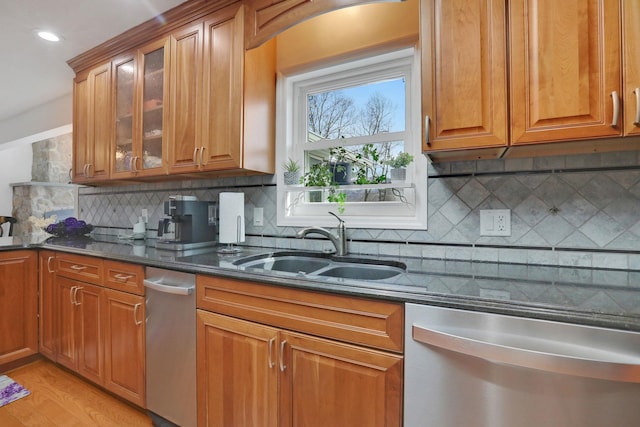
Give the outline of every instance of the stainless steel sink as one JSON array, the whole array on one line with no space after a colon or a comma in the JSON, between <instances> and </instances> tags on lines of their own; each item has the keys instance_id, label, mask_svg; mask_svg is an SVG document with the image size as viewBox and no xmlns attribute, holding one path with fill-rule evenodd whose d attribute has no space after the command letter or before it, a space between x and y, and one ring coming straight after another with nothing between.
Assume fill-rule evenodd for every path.
<instances>
[{"instance_id":1,"label":"stainless steel sink","mask_svg":"<svg viewBox=\"0 0 640 427\"><path fill-rule=\"evenodd\" d=\"M325 259L305 256L270 256L266 258L254 260L250 260L245 263L235 263L246 268L250 268L277 271L295 273L303 273L307 274L328 266L331 262Z\"/></svg>"},{"instance_id":2,"label":"stainless steel sink","mask_svg":"<svg viewBox=\"0 0 640 427\"><path fill-rule=\"evenodd\" d=\"M348 264L346 265L335 266L315 273L319 276L343 278L347 279L368 280L381 280L391 278L405 272L405 269L397 267L385 265L380 266L367 264L355 265Z\"/></svg>"},{"instance_id":3,"label":"stainless steel sink","mask_svg":"<svg viewBox=\"0 0 640 427\"><path fill-rule=\"evenodd\" d=\"M351 257L336 257L329 254L315 253L299 253L284 251L251 256L235 261L234 264L245 269L257 269L280 272L319 278L324 277L371 281L388 279L396 276L406 271L406 265L400 262L392 261L384 261Z\"/></svg>"}]
</instances>

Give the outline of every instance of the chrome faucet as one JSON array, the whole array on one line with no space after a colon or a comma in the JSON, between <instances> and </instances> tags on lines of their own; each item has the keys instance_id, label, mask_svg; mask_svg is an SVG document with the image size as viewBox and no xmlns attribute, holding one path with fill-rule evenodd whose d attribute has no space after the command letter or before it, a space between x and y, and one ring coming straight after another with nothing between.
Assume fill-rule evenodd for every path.
<instances>
[{"instance_id":1,"label":"chrome faucet","mask_svg":"<svg viewBox=\"0 0 640 427\"><path fill-rule=\"evenodd\" d=\"M344 221L333 212L328 212L332 215L337 218L339 222L337 230L337 234L333 234L324 228L315 226L308 227L301 230L296 234L296 238L304 238L308 234L314 233L323 235L331 241L335 248L335 252L337 256L343 256L347 255L346 227Z\"/></svg>"}]
</instances>

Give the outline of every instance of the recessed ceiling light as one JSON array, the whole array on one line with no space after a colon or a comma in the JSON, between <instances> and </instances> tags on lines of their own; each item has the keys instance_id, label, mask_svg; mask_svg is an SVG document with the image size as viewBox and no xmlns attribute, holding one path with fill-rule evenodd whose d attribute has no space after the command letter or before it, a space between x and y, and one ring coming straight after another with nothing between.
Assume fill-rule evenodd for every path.
<instances>
[{"instance_id":1,"label":"recessed ceiling light","mask_svg":"<svg viewBox=\"0 0 640 427\"><path fill-rule=\"evenodd\" d=\"M61 40L61 38L57 35L51 32L45 31L37 31L37 35L41 38L45 40L53 42L57 42Z\"/></svg>"}]
</instances>

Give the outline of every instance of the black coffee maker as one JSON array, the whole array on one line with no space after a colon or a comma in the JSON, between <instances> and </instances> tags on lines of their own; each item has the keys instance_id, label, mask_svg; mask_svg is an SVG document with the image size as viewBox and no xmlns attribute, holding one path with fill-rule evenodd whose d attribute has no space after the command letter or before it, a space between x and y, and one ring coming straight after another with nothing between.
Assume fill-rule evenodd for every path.
<instances>
[{"instance_id":1,"label":"black coffee maker","mask_svg":"<svg viewBox=\"0 0 640 427\"><path fill-rule=\"evenodd\" d=\"M156 247L161 249L176 250L184 250L216 245L217 231L217 202L199 201L193 196L170 196L168 201L164 201L164 218L159 221Z\"/></svg>"}]
</instances>

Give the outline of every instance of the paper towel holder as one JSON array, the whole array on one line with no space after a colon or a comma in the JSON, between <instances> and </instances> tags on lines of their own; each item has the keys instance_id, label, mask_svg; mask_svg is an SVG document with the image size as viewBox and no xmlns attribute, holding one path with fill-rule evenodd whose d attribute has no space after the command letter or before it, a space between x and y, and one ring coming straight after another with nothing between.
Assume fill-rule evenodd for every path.
<instances>
[{"instance_id":1,"label":"paper towel holder","mask_svg":"<svg viewBox=\"0 0 640 427\"><path fill-rule=\"evenodd\" d=\"M238 246L234 246L234 243L228 242L226 246L222 247L217 250L218 253L227 254L234 254L242 252L242 248ZM237 242L240 242L242 239L242 227L241 229L243 219L241 215L237 215L236 219L237 221Z\"/></svg>"}]
</instances>

